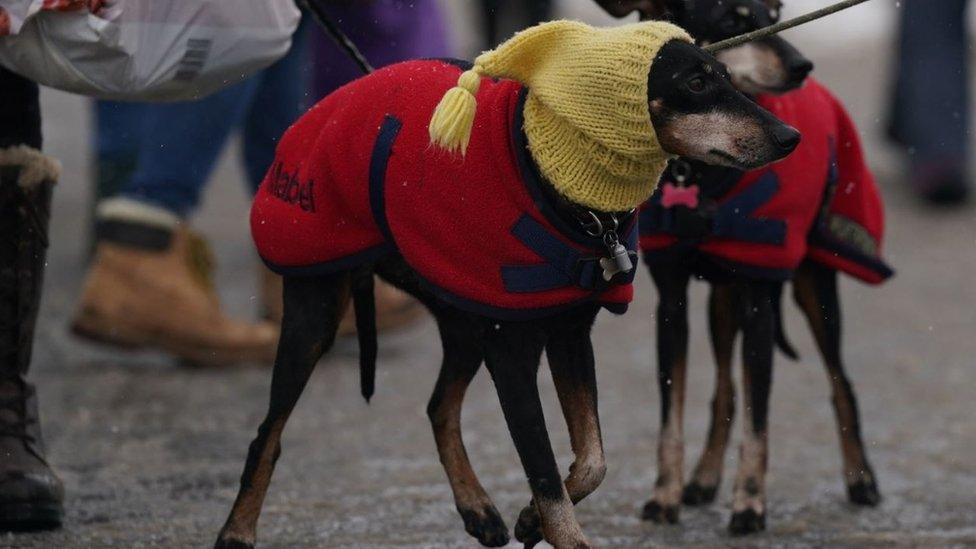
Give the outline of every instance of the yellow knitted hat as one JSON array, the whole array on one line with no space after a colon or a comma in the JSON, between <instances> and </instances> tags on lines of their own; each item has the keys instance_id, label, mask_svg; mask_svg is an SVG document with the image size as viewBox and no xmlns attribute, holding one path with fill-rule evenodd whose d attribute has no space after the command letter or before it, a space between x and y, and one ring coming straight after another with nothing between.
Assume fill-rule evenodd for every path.
<instances>
[{"instance_id":1,"label":"yellow knitted hat","mask_svg":"<svg viewBox=\"0 0 976 549\"><path fill-rule=\"evenodd\" d=\"M525 130L532 155L543 174L562 195L579 204L602 211L624 211L636 207L651 195L669 157L660 147L649 117L647 80L649 69L660 48L673 39L693 41L683 29L664 22L647 22L609 28L596 28L579 22L555 21L530 28L475 59L475 66L461 75L457 87L450 89L435 110L429 128L432 143L448 150L466 152L477 108L476 96L482 76L513 78L529 87L525 108Z\"/></svg>"}]
</instances>

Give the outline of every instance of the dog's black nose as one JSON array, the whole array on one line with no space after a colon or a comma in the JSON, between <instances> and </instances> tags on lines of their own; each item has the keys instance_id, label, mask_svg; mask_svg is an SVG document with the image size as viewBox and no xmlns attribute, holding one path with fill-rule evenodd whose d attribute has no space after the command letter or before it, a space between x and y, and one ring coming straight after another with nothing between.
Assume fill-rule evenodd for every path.
<instances>
[{"instance_id":1,"label":"dog's black nose","mask_svg":"<svg viewBox=\"0 0 976 549\"><path fill-rule=\"evenodd\" d=\"M814 66L813 62L803 57L796 57L790 61L787 67L787 71L792 82L798 84L802 83L813 70Z\"/></svg>"},{"instance_id":2,"label":"dog's black nose","mask_svg":"<svg viewBox=\"0 0 976 549\"><path fill-rule=\"evenodd\" d=\"M782 151L788 154L795 150L801 140L801 135L799 131L785 124L778 124L772 128L770 134L771 138L780 149Z\"/></svg>"}]
</instances>

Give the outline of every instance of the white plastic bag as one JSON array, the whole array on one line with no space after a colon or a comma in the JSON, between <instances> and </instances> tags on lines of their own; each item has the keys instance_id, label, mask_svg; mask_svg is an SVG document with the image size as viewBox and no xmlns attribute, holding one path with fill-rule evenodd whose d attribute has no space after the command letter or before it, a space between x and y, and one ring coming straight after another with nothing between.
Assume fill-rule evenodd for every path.
<instances>
[{"instance_id":1,"label":"white plastic bag","mask_svg":"<svg viewBox=\"0 0 976 549\"><path fill-rule=\"evenodd\" d=\"M168 101L199 98L240 80L280 58L287 52L301 15L292 0L0 0L0 64L41 84L64 90L107 99L150 101Z\"/></svg>"}]
</instances>

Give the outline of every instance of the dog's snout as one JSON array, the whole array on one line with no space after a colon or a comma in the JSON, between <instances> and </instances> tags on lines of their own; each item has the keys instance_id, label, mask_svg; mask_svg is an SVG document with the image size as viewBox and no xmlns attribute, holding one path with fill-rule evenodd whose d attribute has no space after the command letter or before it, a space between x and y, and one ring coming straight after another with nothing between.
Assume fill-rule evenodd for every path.
<instances>
[{"instance_id":1,"label":"dog's snout","mask_svg":"<svg viewBox=\"0 0 976 549\"><path fill-rule=\"evenodd\" d=\"M799 144L801 140L801 133L792 127L785 124L779 124L774 126L770 133L771 138L781 151L787 154L793 152Z\"/></svg>"},{"instance_id":2,"label":"dog's snout","mask_svg":"<svg viewBox=\"0 0 976 549\"><path fill-rule=\"evenodd\" d=\"M800 83L804 81L814 68L813 62L803 57L798 57L791 60L787 67L787 71L789 75L790 80L795 83Z\"/></svg>"}]
</instances>

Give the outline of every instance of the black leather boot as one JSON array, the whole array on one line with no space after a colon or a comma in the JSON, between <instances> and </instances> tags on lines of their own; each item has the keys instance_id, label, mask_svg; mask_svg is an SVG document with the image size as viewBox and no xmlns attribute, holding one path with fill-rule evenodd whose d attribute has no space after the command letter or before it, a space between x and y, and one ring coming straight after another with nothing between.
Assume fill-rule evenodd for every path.
<instances>
[{"instance_id":1,"label":"black leather boot","mask_svg":"<svg viewBox=\"0 0 976 549\"><path fill-rule=\"evenodd\" d=\"M35 391L25 378L31 360L34 332L39 306L47 245L51 196L58 169L56 163L27 145L0 148L0 530L30 530L57 527L62 519L63 486L46 461L40 429Z\"/></svg>"}]
</instances>

